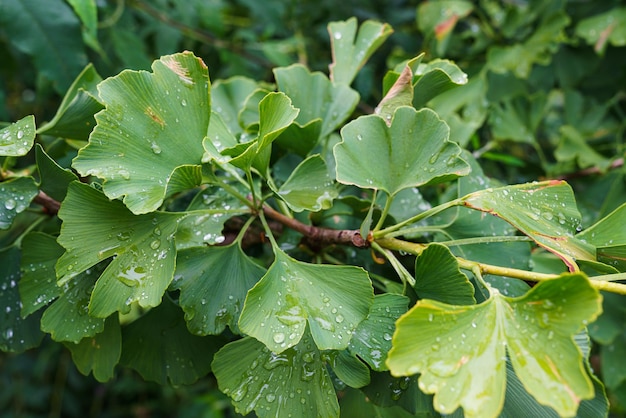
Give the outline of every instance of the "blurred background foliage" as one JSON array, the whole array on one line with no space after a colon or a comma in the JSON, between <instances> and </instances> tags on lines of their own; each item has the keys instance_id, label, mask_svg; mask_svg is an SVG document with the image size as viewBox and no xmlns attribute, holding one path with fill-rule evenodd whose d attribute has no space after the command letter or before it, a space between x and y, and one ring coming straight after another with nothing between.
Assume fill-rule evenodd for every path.
<instances>
[{"instance_id":1,"label":"blurred background foliage","mask_svg":"<svg viewBox=\"0 0 626 418\"><path fill-rule=\"evenodd\" d=\"M618 0L440 0L341 0L0 0L0 120L13 121L33 113L39 125L53 117L67 88L90 61L104 79L126 69L149 69L152 61L162 55L190 49L207 63L212 80L241 75L273 83L272 68L298 62L327 73L331 57L326 24L354 16L389 23L396 31L360 72L353 86L362 94L358 113L369 113L382 97L382 80L387 70L425 51L425 63L437 58L453 60L469 75L469 84L446 93L427 103L450 124L452 138L475 154L486 174L509 184L549 178L564 178L573 185L586 227L626 201L625 171L623 167L626 117L626 2ZM0 353L0 417L159 417L236 417L227 398L218 391L213 377L208 377L189 387L173 388L147 383L130 370L119 370L115 379L103 385L75 370L68 351L46 340L39 348L19 355ZM604 315L589 328L595 343L593 365L607 386L615 416L623 416L626 405L626 368L620 364L626 354L626 306L624 296L610 295L605 298ZM351 406L341 416L371 416L374 412L359 393L346 392L340 403Z\"/></svg>"}]
</instances>

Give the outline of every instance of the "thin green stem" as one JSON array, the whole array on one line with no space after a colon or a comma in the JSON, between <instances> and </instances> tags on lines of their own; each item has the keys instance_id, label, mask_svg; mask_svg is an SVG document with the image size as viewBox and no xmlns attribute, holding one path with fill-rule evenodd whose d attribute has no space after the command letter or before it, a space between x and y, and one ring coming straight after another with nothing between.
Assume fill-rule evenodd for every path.
<instances>
[{"instance_id":1,"label":"thin green stem","mask_svg":"<svg viewBox=\"0 0 626 418\"><path fill-rule=\"evenodd\" d=\"M382 227L391 207L391 205L393 201L393 196L387 194L386 198L386 202L384 208L378 221L375 227L372 232L374 232L374 233L382 228Z\"/></svg>"},{"instance_id":2,"label":"thin green stem","mask_svg":"<svg viewBox=\"0 0 626 418\"><path fill-rule=\"evenodd\" d=\"M294 217L291 211L288 206L282 199L278 198L277 200L276 198L276 203L281 212L286 216L290 218ZM268 172L267 179L268 184L272 190L278 190L278 188L275 183L273 179L269 174Z\"/></svg>"},{"instance_id":3,"label":"thin green stem","mask_svg":"<svg viewBox=\"0 0 626 418\"><path fill-rule=\"evenodd\" d=\"M462 205L464 199L460 198L455 199L427 210L415 216L397 224L373 233L374 239L384 238L388 234L399 230L403 227L429 217L437 214L449 208L456 206Z\"/></svg>"},{"instance_id":4,"label":"thin green stem","mask_svg":"<svg viewBox=\"0 0 626 418\"><path fill-rule=\"evenodd\" d=\"M248 218L242 227L234 241L240 244L244 237L246 232L247 231L249 227L256 218L257 217L251 216L252 217Z\"/></svg>"},{"instance_id":5,"label":"thin green stem","mask_svg":"<svg viewBox=\"0 0 626 418\"><path fill-rule=\"evenodd\" d=\"M489 237L477 237L445 241L440 241L436 243L448 246L459 246L475 244L502 243L500 242L528 242L532 241L529 237L523 236L493 236Z\"/></svg>"},{"instance_id":6,"label":"thin green stem","mask_svg":"<svg viewBox=\"0 0 626 418\"><path fill-rule=\"evenodd\" d=\"M273 248L279 248L277 242L276 242L271 229L265 217L265 215L263 211L259 211L259 217L264 227L266 234L266 235L269 239L271 243Z\"/></svg>"},{"instance_id":7,"label":"thin green stem","mask_svg":"<svg viewBox=\"0 0 626 418\"><path fill-rule=\"evenodd\" d=\"M415 279L406 269L390 250L383 248L375 242L373 242L371 247L384 256L390 263L404 284L408 283L412 286L416 285L415 284Z\"/></svg>"}]
</instances>

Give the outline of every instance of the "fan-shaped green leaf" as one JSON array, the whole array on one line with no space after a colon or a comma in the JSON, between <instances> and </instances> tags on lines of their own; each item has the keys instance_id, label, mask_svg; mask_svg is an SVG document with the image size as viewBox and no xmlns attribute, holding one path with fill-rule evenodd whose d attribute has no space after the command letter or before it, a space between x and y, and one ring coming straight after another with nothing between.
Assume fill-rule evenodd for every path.
<instances>
[{"instance_id":1,"label":"fan-shaped green leaf","mask_svg":"<svg viewBox=\"0 0 626 418\"><path fill-rule=\"evenodd\" d=\"M519 230L531 238L538 244L560 257L568 266L572 270L576 270L575 259L595 261L595 249L590 245L575 237L574 234L582 229L580 216L571 187L566 182L554 180L482 190L463 197L464 204L468 207L498 216L510 223Z\"/></svg>"},{"instance_id":2,"label":"fan-shaped green leaf","mask_svg":"<svg viewBox=\"0 0 626 418\"><path fill-rule=\"evenodd\" d=\"M176 254L174 238L180 214L162 213L155 213L148 215L134 215L119 201L110 201L100 192L85 184L75 182L69 185L68 194L59 211L59 216L63 222L58 242L66 249L66 253L59 259L56 269L61 286L75 276L102 261L115 256L97 281L90 300L89 314L99 317L106 317L115 311L128 312L131 303L137 300L142 307L156 306L161 302L161 298L173 277Z\"/></svg>"},{"instance_id":3,"label":"fan-shaped green leaf","mask_svg":"<svg viewBox=\"0 0 626 418\"><path fill-rule=\"evenodd\" d=\"M99 95L106 108L96 115L97 126L91 134L89 144L81 150L72 165L83 175L94 175L104 179L103 192L112 199L124 196L124 202L133 213L140 214L156 210L166 197L168 185L177 168L183 165L199 165L203 154L202 140L206 136L210 112L208 71L204 63L188 52L163 57L152 65L153 74L142 71L125 71L98 84Z\"/></svg>"},{"instance_id":4,"label":"fan-shaped green leaf","mask_svg":"<svg viewBox=\"0 0 626 418\"><path fill-rule=\"evenodd\" d=\"M406 188L449 180L469 173L469 166L460 158L461 150L456 144L448 141L449 127L432 111L426 108L419 111L409 107L401 107L396 110L391 125L387 126L383 119L375 115L363 116L347 124L341 131L343 141L334 147L334 153L337 163L337 181L346 184L352 184L369 189L381 189L392 195Z\"/></svg>"},{"instance_id":5,"label":"fan-shaped green leaf","mask_svg":"<svg viewBox=\"0 0 626 418\"><path fill-rule=\"evenodd\" d=\"M70 183L78 178L71 170L60 167L52 158L51 159L40 144L36 144L36 161L40 179L39 188L49 196L58 201L64 200Z\"/></svg>"},{"instance_id":6,"label":"fan-shaped green leaf","mask_svg":"<svg viewBox=\"0 0 626 418\"><path fill-rule=\"evenodd\" d=\"M273 352L280 353L297 344L304 334L308 322L315 344L321 349L345 349L358 325L367 315L373 300L373 290L367 273L360 268L348 266L314 265L297 261L275 247L275 260L261 280L249 291L239 321L241 331L262 341Z\"/></svg>"},{"instance_id":7,"label":"fan-shaped green leaf","mask_svg":"<svg viewBox=\"0 0 626 418\"><path fill-rule=\"evenodd\" d=\"M245 255L238 243L223 247L203 247L191 248L179 252L173 288L180 289L179 303L185 313L188 328L195 335L220 334L227 324L233 332L238 333L237 323L247 292L264 274L265 270Z\"/></svg>"},{"instance_id":8,"label":"fan-shaped green leaf","mask_svg":"<svg viewBox=\"0 0 626 418\"><path fill-rule=\"evenodd\" d=\"M38 193L38 189L32 177L19 177L4 182L0 182L0 230L9 228L17 214L22 212L27 209L31 202Z\"/></svg>"},{"instance_id":9,"label":"fan-shaped green leaf","mask_svg":"<svg viewBox=\"0 0 626 418\"><path fill-rule=\"evenodd\" d=\"M357 355L366 362L373 370L380 371L387 370L385 363L387 354L391 347L391 339L395 329L395 323L398 318L407 311L409 299L401 295L388 293L375 296L368 317L359 324L349 344L349 351Z\"/></svg>"},{"instance_id":10,"label":"fan-shaped green leaf","mask_svg":"<svg viewBox=\"0 0 626 418\"><path fill-rule=\"evenodd\" d=\"M217 340L213 337L201 337L190 334L187 329L182 312L177 306L166 298L160 305L129 325L122 329L122 352L119 364L135 369L144 379L154 381L163 385L169 382L173 385L189 384L204 376L210 371L213 355L216 351Z\"/></svg>"},{"instance_id":11,"label":"fan-shaped green leaf","mask_svg":"<svg viewBox=\"0 0 626 418\"><path fill-rule=\"evenodd\" d=\"M582 354L572 338L586 323L594 320L601 310L601 297L584 276L579 274L564 274L558 278L540 283L519 299L505 297L496 292L490 299L480 305L456 306L423 299L398 321L392 349L389 353L387 364L394 375L409 375L420 373L419 384L424 393L435 393L434 406L440 413L453 413L460 405L466 416L496 417L501 410L504 400L506 373L506 354L510 357L515 371L527 390L539 403L548 405L564 416L573 416L578 408L580 401L594 397L593 384L586 372Z\"/></svg>"},{"instance_id":12,"label":"fan-shaped green leaf","mask_svg":"<svg viewBox=\"0 0 626 418\"><path fill-rule=\"evenodd\" d=\"M414 287L417 294L421 299L431 299L450 304L457 305L471 305L476 303L474 296L474 288L469 281L466 275L460 271L457 260L446 246L434 243L428 246L416 259L415 264L415 276L416 282Z\"/></svg>"},{"instance_id":13,"label":"fan-shaped green leaf","mask_svg":"<svg viewBox=\"0 0 626 418\"><path fill-rule=\"evenodd\" d=\"M278 190L274 190L287 204L293 211L300 212L304 210L308 210L314 212L330 208L334 199L338 196L338 192L328 171L326 164L322 158L317 154L308 158L298 165L287 180L281 186Z\"/></svg>"},{"instance_id":14,"label":"fan-shaped green leaf","mask_svg":"<svg viewBox=\"0 0 626 418\"><path fill-rule=\"evenodd\" d=\"M358 71L381 44L393 33L393 29L389 25L369 20L365 21L358 29L357 34L357 19L353 17L345 21L334 22L328 23L328 31L330 35L333 63L329 65L330 73L330 79L334 82L350 85L354 79Z\"/></svg>"},{"instance_id":15,"label":"fan-shaped green leaf","mask_svg":"<svg viewBox=\"0 0 626 418\"><path fill-rule=\"evenodd\" d=\"M33 145L36 133L35 117L31 115L25 117L14 123L0 130L0 156L22 156L27 154Z\"/></svg>"},{"instance_id":16,"label":"fan-shaped green leaf","mask_svg":"<svg viewBox=\"0 0 626 418\"><path fill-rule=\"evenodd\" d=\"M306 333L298 344L278 354L272 352L260 342L249 337L227 344L216 354L212 365L220 390L231 397L237 411L242 414L247 414L254 410L260 418L278 417L283 418L291 417L312 418L319 417L338 418L339 408L331 379L310 334Z\"/></svg>"},{"instance_id":17,"label":"fan-shaped green leaf","mask_svg":"<svg viewBox=\"0 0 626 418\"><path fill-rule=\"evenodd\" d=\"M211 94L211 100L212 108L221 118L224 124L232 135L236 136L242 133L244 127L240 125L239 118L240 110L243 108L249 96L258 89L258 85L254 80L240 76L236 76L225 80L218 80L213 84Z\"/></svg>"}]
</instances>

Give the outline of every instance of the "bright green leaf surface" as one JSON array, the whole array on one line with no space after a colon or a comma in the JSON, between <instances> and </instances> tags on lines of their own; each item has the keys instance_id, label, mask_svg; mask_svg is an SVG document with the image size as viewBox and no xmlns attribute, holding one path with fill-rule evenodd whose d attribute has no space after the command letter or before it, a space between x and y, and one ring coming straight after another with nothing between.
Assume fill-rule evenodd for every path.
<instances>
[{"instance_id":1,"label":"bright green leaf surface","mask_svg":"<svg viewBox=\"0 0 626 418\"><path fill-rule=\"evenodd\" d=\"M37 143L36 148L36 161L40 179L40 189L49 196L58 201L64 200L70 183L78 178L71 170L62 168L50 157L46 153L41 145Z\"/></svg>"},{"instance_id":2,"label":"bright green leaf surface","mask_svg":"<svg viewBox=\"0 0 626 418\"><path fill-rule=\"evenodd\" d=\"M238 333L237 322L248 291L264 274L265 270L244 254L239 245L233 244L223 247L204 247L192 248L179 252L173 288L180 289L179 303L185 313L188 328L195 335L220 334L224 329L228 325L233 332Z\"/></svg>"},{"instance_id":3,"label":"bright green leaf surface","mask_svg":"<svg viewBox=\"0 0 626 418\"><path fill-rule=\"evenodd\" d=\"M416 259L415 264L415 276L416 282L414 287L417 294L421 299L432 299L441 302L454 305L469 305L477 303L474 297L474 288L469 281L466 275L459 270L458 263L455 258L447 247L439 244L433 243L428 246Z\"/></svg>"},{"instance_id":4,"label":"bright green leaf surface","mask_svg":"<svg viewBox=\"0 0 626 418\"><path fill-rule=\"evenodd\" d=\"M330 35L333 63L329 65L330 73L330 79L334 82L350 85L354 79L358 71L375 51L393 32L391 26L370 20L365 21L359 28L357 34L357 19L353 17L345 21L335 22L328 23L328 31Z\"/></svg>"},{"instance_id":5,"label":"bright green leaf surface","mask_svg":"<svg viewBox=\"0 0 626 418\"><path fill-rule=\"evenodd\" d=\"M346 349L357 326L367 315L373 300L373 289L367 273L360 268L348 266L316 265L299 262L275 247L275 260L261 280L249 291L239 321L241 331L261 341L273 352L280 353L297 344L304 334L308 322L314 341L319 349Z\"/></svg>"},{"instance_id":6,"label":"bright green leaf surface","mask_svg":"<svg viewBox=\"0 0 626 418\"><path fill-rule=\"evenodd\" d=\"M456 144L447 140L449 131L448 126L432 111L426 108L419 111L409 107L400 107L396 112L389 127L383 119L375 115L363 116L347 124L341 131L343 141L334 147L334 154L337 161L337 181L346 184L352 184L369 189L381 189L392 195L406 188L452 179L469 173L469 166L460 158L461 150Z\"/></svg>"},{"instance_id":7,"label":"bright green leaf surface","mask_svg":"<svg viewBox=\"0 0 626 418\"><path fill-rule=\"evenodd\" d=\"M31 115L25 117L3 129L0 130L0 156L21 156L26 155L31 148L35 139L36 131L35 118Z\"/></svg>"},{"instance_id":8,"label":"bright green leaf surface","mask_svg":"<svg viewBox=\"0 0 626 418\"><path fill-rule=\"evenodd\" d=\"M122 343L121 338L121 332L118 318L114 314L111 317L107 318L102 332L90 338L85 338L77 344L69 343L65 344L72 354L72 358L78 369L82 374L87 375L92 372L95 379L101 382L107 381L114 377L114 369L120 359Z\"/></svg>"},{"instance_id":9,"label":"bright green leaf surface","mask_svg":"<svg viewBox=\"0 0 626 418\"><path fill-rule=\"evenodd\" d=\"M96 123L94 115L105 107L99 102L98 95L97 86L102 80L101 76L98 74L92 64L88 64L74 81L66 93L61 104L52 120L37 129L37 133L86 141L88 138Z\"/></svg>"},{"instance_id":10,"label":"bright green leaf surface","mask_svg":"<svg viewBox=\"0 0 626 418\"><path fill-rule=\"evenodd\" d=\"M565 181L550 181L510 186L493 189L487 189L467 195L463 199L465 205L474 209L490 213L507 221L540 245L563 259L570 269L575 269L575 259L595 261L595 251L593 247L576 238L574 234L582 229L580 217L571 187Z\"/></svg>"},{"instance_id":11,"label":"bright green leaf surface","mask_svg":"<svg viewBox=\"0 0 626 418\"><path fill-rule=\"evenodd\" d=\"M25 317L36 311L58 297L62 290L56 284L55 265L57 260L64 252L63 248L58 244L53 236L38 232L32 232L25 236L22 242L22 248L23 254L21 262L22 277L19 284L19 290L22 303L21 314Z\"/></svg>"},{"instance_id":12,"label":"bright green leaf surface","mask_svg":"<svg viewBox=\"0 0 626 418\"><path fill-rule=\"evenodd\" d=\"M278 85L278 89L291 98L293 105L300 110L296 122L303 126L316 119L322 119L322 125L320 137L325 137L337 129L352 113L359 101L359 94L344 84L334 84L321 72L310 72L303 65L293 65L288 67L274 69L275 78Z\"/></svg>"},{"instance_id":13,"label":"bright green leaf surface","mask_svg":"<svg viewBox=\"0 0 626 418\"><path fill-rule=\"evenodd\" d=\"M626 203L620 206L606 216L590 227L579 233L576 237L598 247L609 246L615 244L626 244L626 230L623 225L626 225Z\"/></svg>"},{"instance_id":14,"label":"bright green leaf surface","mask_svg":"<svg viewBox=\"0 0 626 418\"><path fill-rule=\"evenodd\" d=\"M395 322L400 316L406 312L409 300L405 296L388 293L375 296L368 317L360 323L349 344L349 351L357 355L371 366L373 370L380 371L387 370L385 363L387 354L391 347L391 339L395 329Z\"/></svg>"},{"instance_id":15,"label":"bright green leaf surface","mask_svg":"<svg viewBox=\"0 0 626 418\"><path fill-rule=\"evenodd\" d=\"M0 182L0 230L9 228L17 214L22 212L29 207L31 201L38 194L38 189L32 177L19 177L4 182Z\"/></svg>"},{"instance_id":16,"label":"bright green leaf surface","mask_svg":"<svg viewBox=\"0 0 626 418\"><path fill-rule=\"evenodd\" d=\"M122 329L122 352L120 360L120 364L133 368L146 380L154 381L163 385L169 382L173 385L191 384L210 371L212 358L215 351L216 340L211 337L201 337L190 334L187 329L182 312L177 306L166 298L161 304L131 324Z\"/></svg>"},{"instance_id":17,"label":"bright green leaf surface","mask_svg":"<svg viewBox=\"0 0 626 418\"><path fill-rule=\"evenodd\" d=\"M59 216L63 223L58 241L67 251L59 260L56 267L57 275L61 284L105 259L115 256L98 280L91 297L89 313L98 317L106 317L115 311L128 312L131 303L137 300L142 307L149 307L158 305L165 290L173 278L176 254L174 236L181 214L157 213L146 215L134 215L119 201L110 201L100 192L85 184L75 182L69 185L68 194L59 211Z\"/></svg>"},{"instance_id":18,"label":"bright green leaf surface","mask_svg":"<svg viewBox=\"0 0 626 418\"><path fill-rule=\"evenodd\" d=\"M106 108L96 115L97 126L91 134L89 144L81 150L72 165L83 175L94 175L105 180L103 190L110 199L124 196L124 202L133 213L140 214L156 210L163 202L172 175L179 166L200 164L203 153L202 141L206 134L210 115L208 71L204 63L189 52L166 56L152 64L153 73L132 71L125 71L98 84L99 95Z\"/></svg>"},{"instance_id":19,"label":"bright green leaf surface","mask_svg":"<svg viewBox=\"0 0 626 418\"><path fill-rule=\"evenodd\" d=\"M542 404L548 405L564 416L573 416L581 400L592 398L594 394L593 385L586 373L582 354L572 338L585 324L594 320L601 310L601 297L584 276L565 274L556 279L540 283L520 298L508 298L496 293L488 300L480 305L456 306L428 300L420 300L413 309L399 319L387 363L392 373L399 376L421 373L419 384L424 393L435 393L434 406L441 413L451 413L461 406L466 416L492 417L498 415L504 402L506 371L505 361L507 352L517 374L527 390Z\"/></svg>"},{"instance_id":20,"label":"bright green leaf surface","mask_svg":"<svg viewBox=\"0 0 626 418\"><path fill-rule=\"evenodd\" d=\"M297 212L308 210L314 212L330 208L334 199L338 196L338 192L329 173L325 162L319 155L315 155L308 158L298 165L287 180L281 186L276 192L287 204L291 209Z\"/></svg>"},{"instance_id":21,"label":"bright green leaf surface","mask_svg":"<svg viewBox=\"0 0 626 418\"><path fill-rule=\"evenodd\" d=\"M334 418L339 416L339 408L332 382L324 364L320 358L320 353L307 332L298 344L279 354L274 353L257 340L249 337L227 344L216 354L212 367L220 389L230 397L239 413L246 414L254 410L260 418L276 417L280 418L295 417L309 418L320 417Z\"/></svg>"},{"instance_id":22,"label":"bright green leaf surface","mask_svg":"<svg viewBox=\"0 0 626 418\"><path fill-rule=\"evenodd\" d=\"M48 0L44 2L33 0L4 0L0 6L0 25L11 40L11 44L21 51L31 56L39 73L44 77L53 82L57 91L62 94L71 84L74 78L82 69L86 65L87 61L80 35L80 23L70 7L63 0Z\"/></svg>"},{"instance_id":23,"label":"bright green leaf surface","mask_svg":"<svg viewBox=\"0 0 626 418\"><path fill-rule=\"evenodd\" d=\"M20 280L20 249L14 246L0 250L0 305L2 308L0 311L0 350L5 351L21 352L38 345L44 335L39 329L39 315L33 315L24 319L21 315L21 306L22 304L18 290L18 284Z\"/></svg>"}]
</instances>

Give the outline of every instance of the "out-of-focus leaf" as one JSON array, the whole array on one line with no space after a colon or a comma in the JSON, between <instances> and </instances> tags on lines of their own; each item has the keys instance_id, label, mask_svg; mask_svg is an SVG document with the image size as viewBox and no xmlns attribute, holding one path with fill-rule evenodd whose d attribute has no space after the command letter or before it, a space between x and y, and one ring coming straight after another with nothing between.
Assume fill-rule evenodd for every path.
<instances>
[{"instance_id":1,"label":"out-of-focus leaf","mask_svg":"<svg viewBox=\"0 0 626 418\"><path fill-rule=\"evenodd\" d=\"M365 21L358 29L357 34L357 19L353 17L345 21L334 22L328 23L328 31L330 35L333 63L329 65L331 81L350 85L354 79L358 71L381 44L393 33L393 29L389 25L369 20Z\"/></svg>"},{"instance_id":2,"label":"out-of-focus leaf","mask_svg":"<svg viewBox=\"0 0 626 418\"><path fill-rule=\"evenodd\" d=\"M283 199L292 210L299 212L306 210L314 212L330 208L334 199L338 196L338 191L335 186L324 161L319 155L313 155L305 160L299 165L295 169L287 180L275 191L281 199Z\"/></svg>"},{"instance_id":3,"label":"out-of-focus leaf","mask_svg":"<svg viewBox=\"0 0 626 418\"><path fill-rule=\"evenodd\" d=\"M160 305L129 325L125 326L122 330L122 352L119 364L135 369L146 380L154 381L163 385L169 383L173 385L191 384L209 372L218 341L213 337L201 337L190 334L186 326L182 311L173 303L166 298Z\"/></svg>"},{"instance_id":4,"label":"out-of-focus leaf","mask_svg":"<svg viewBox=\"0 0 626 418\"><path fill-rule=\"evenodd\" d=\"M106 108L96 115L97 125L91 134L89 144L80 150L72 165L84 176L93 175L104 179L103 191L111 199L122 197L125 204L135 214L147 213L156 210L163 202L168 192L168 184L178 168L185 165L200 165L203 153L202 140L206 136L210 112L208 71L205 64L189 52L162 57L152 65L153 73L125 71L98 84L99 95Z\"/></svg>"},{"instance_id":5,"label":"out-of-focus leaf","mask_svg":"<svg viewBox=\"0 0 626 418\"><path fill-rule=\"evenodd\" d=\"M14 123L0 130L0 156L22 156L27 154L32 147L35 138L36 132L35 120L34 116L30 115L25 117Z\"/></svg>"},{"instance_id":6,"label":"out-of-focus leaf","mask_svg":"<svg viewBox=\"0 0 626 418\"><path fill-rule=\"evenodd\" d=\"M426 109L418 111L409 107L400 107L396 111L389 127L382 118L374 115L360 117L342 128L341 133L343 141L334 147L334 153L337 163L337 181L346 184L353 184L366 189L382 189L392 196L403 189L449 180L469 173L469 167L465 161L460 158L461 150L458 146L448 140L449 128L433 111Z\"/></svg>"},{"instance_id":7,"label":"out-of-focus leaf","mask_svg":"<svg viewBox=\"0 0 626 418\"><path fill-rule=\"evenodd\" d=\"M254 410L259 418L282 417L319 417L338 418L339 408L331 379L318 351L308 331L298 344L278 354L271 351L259 341L249 337L225 345L215 356L212 367L218 382L219 389L230 397L237 411L242 414L247 414Z\"/></svg>"},{"instance_id":8,"label":"out-of-focus leaf","mask_svg":"<svg viewBox=\"0 0 626 418\"><path fill-rule=\"evenodd\" d=\"M253 80L241 76L237 76L224 80L218 80L213 84L211 94L211 100L212 110L221 116L223 122L231 134L235 136L240 135L244 129L239 122L239 116L240 112L248 98L258 88L258 84Z\"/></svg>"},{"instance_id":9,"label":"out-of-focus leaf","mask_svg":"<svg viewBox=\"0 0 626 418\"><path fill-rule=\"evenodd\" d=\"M237 324L248 290L253 287L266 271L244 254L239 244L232 244L224 247L208 247L190 248L179 252L174 281L172 288L180 290L179 303L185 313L185 320L190 331L196 335L219 334L225 329L227 324L234 333L239 333Z\"/></svg>"},{"instance_id":10,"label":"out-of-focus leaf","mask_svg":"<svg viewBox=\"0 0 626 418\"><path fill-rule=\"evenodd\" d=\"M367 273L358 267L348 266L317 265L300 262L290 257L278 248L274 248L275 260L261 280L249 291L239 321L241 331L262 341L268 348L277 353L281 353L297 344L305 333L308 324L317 348L342 350L347 347L357 326L367 315L373 300L373 290Z\"/></svg>"},{"instance_id":11,"label":"out-of-focus leaf","mask_svg":"<svg viewBox=\"0 0 626 418\"><path fill-rule=\"evenodd\" d=\"M74 10L76 14L81 20L83 27L83 37L86 43L98 52L103 52L97 40L98 21L96 0L67 0Z\"/></svg>"},{"instance_id":12,"label":"out-of-focus leaf","mask_svg":"<svg viewBox=\"0 0 626 418\"><path fill-rule=\"evenodd\" d=\"M615 7L605 12L582 20L576 25L576 34L581 37L589 44L594 46L594 51L602 56L608 44L616 46L622 46L626 45L626 7Z\"/></svg>"},{"instance_id":13,"label":"out-of-focus leaf","mask_svg":"<svg viewBox=\"0 0 626 418\"><path fill-rule=\"evenodd\" d=\"M488 300L480 305L456 306L423 299L398 321L387 363L392 373L397 376L421 373L419 384L422 391L435 394L434 406L441 413L452 413L460 406L466 416L496 417L500 413L504 399L506 378L506 353L510 357L515 371L527 390L539 403L548 405L562 415L573 416L578 408L580 401L594 397L593 383L587 374L581 351L573 341L573 337L586 323L594 320L601 311L601 295L591 287L587 278L580 274L564 274L558 278L540 283L520 298L508 298L496 293Z\"/></svg>"},{"instance_id":14,"label":"out-of-focus leaf","mask_svg":"<svg viewBox=\"0 0 626 418\"><path fill-rule=\"evenodd\" d=\"M97 85L103 80L95 69L92 64L88 64L74 81L65 94L64 98L53 119L37 129L37 133L86 141L88 138L96 123L94 115L105 107L98 99Z\"/></svg>"},{"instance_id":15,"label":"out-of-focus leaf","mask_svg":"<svg viewBox=\"0 0 626 418\"><path fill-rule=\"evenodd\" d=\"M92 293L89 305L89 314L103 318L116 311L129 312L130 304L136 301L143 307L153 307L159 304L165 290L172 280L175 266L176 252L174 236L181 214L165 213L157 213L142 215L134 215L118 200L110 201L100 192L85 184L74 182L69 187L67 196L62 205L58 215L64 221L58 241L67 251L59 260L56 267L58 282L62 285L75 276L108 258L114 257L98 280Z\"/></svg>"},{"instance_id":16,"label":"out-of-focus leaf","mask_svg":"<svg viewBox=\"0 0 626 418\"><path fill-rule=\"evenodd\" d=\"M418 27L422 33L429 37L434 35L437 43L437 49L438 55L443 55L451 35L458 21L471 13L474 7L471 2L462 0L441 0L434 2L424 2L419 4L417 14L417 21Z\"/></svg>"},{"instance_id":17,"label":"out-of-focus leaf","mask_svg":"<svg viewBox=\"0 0 626 418\"><path fill-rule=\"evenodd\" d=\"M29 207L30 203L38 193L38 189L32 177L19 177L4 182L0 182L0 230L9 228L17 214L22 212Z\"/></svg>"},{"instance_id":18,"label":"out-of-focus leaf","mask_svg":"<svg viewBox=\"0 0 626 418\"><path fill-rule=\"evenodd\" d=\"M72 10L63 0L48 0L44 2L36 0L4 0L0 5L0 24L6 32L12 44L22 52L31 56L37 69L40 74L53 82L56 90L61 94L65 92L86 64L87 60L80 35L80 24Z\"/></svg>"}]
</instances>

